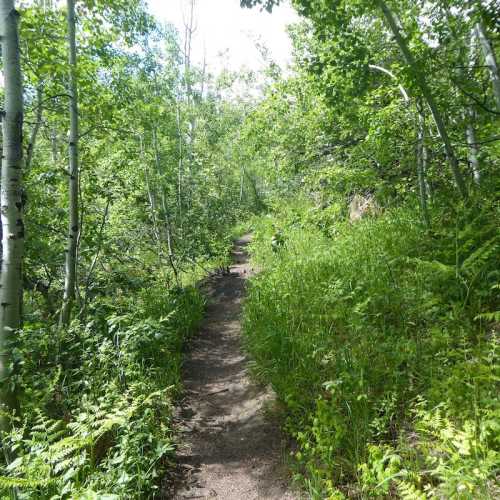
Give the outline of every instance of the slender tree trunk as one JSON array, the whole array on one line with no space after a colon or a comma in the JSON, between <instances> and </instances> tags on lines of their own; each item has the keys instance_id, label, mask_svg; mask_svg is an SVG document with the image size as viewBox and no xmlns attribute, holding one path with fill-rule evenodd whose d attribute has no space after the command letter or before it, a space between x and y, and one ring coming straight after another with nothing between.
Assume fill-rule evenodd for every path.
<instances>
[{"instance_id":1,"label":"slender tree trunk","mask_svg":"<svg viewBox=\"0 0 500 500\"><path fill-rule=\"evenodd\" d=\"M432 193L431 186L429 182L427 173L429 166L429 150L428 145L426 140L423 144L422 155L422 169L424 177L424 181L427 198L428 206L432 201ZM428 133L429 130L427 126L424 130L424 133Z\"/></svg>"},{"instance_id":2,"label":"slender tree trunk","mask_svg":"<svg viewBox=\"0 0 500 500\"><path fill-rule=\"evenodd\" d=\"M167 204L165 191L160 181L160 186L162 209L165 218L164 223L168 253L169 263L174 275L177 284L179 284L178 274L176 266L175 266L172 240L170 216ZM161 180L159 176L161 172L161 161L156 128L153 128L153 144L155 155L155 162L157 175L157 179Z\"/></svg>"},{"instance_id":3,"label":"slender tree trunk","mask_svg":"<svg viewBox=\"0 0 500 500\"><path fill-rule=\"evenodd\" d=\"M64 294L60 317L60 325L67 325L71 318L71 311L75 295L77 263L77 246L79 231L79 171L78 148L79 129L78 108L77 67L76 40L75 0L67 0L67 11L69 58L69 83L70 105L69 109L70 119L69 152L69 223L66 253Z\"/></svg>"},{"instance_id":4,"label":"slender tree trunk","mask_svg":"<svg viewBox=\"0 0 500 500\"><path fill-rule=\"evenodd\" d=\"M162 204L162 208L165 215L165 225L167 241L167 245L169 262L171 268L174 274L175 280L178 286L180 284L179 277L177 269L174 258L174 255L171 226L172 227L169 213L166 201L166 195L164 190L162 188L162 194L161 198Z\"/></svg>"},{"instance_id":5,"label":"slender tree trunk","mask_svg":"<svg viewBox=\"0 0 500 500\"><path fill-rule=\"evenodd\" d=\"M157 252L158 262L161 267L162 264L162 247L161 236L157 220L157 212L156 199L152 189L151 183L149 178L149 174L147 165L144 165L145 172L146 186L148 197L150 209L151 218L153 226L153 232L156 240L157 246Z\"/></svg>"},{"instance_id":6,"label":"slender tree trunk","mask_svg":"<svg viewBox=\"0 0 500 500\"><path fill-rule=\"evenodd\" d=\"M475 130L476 114L472 107L467 107L465 118L466 120L466 139L468 147L467 155L475 183L480 184L479 150Z\"/></svg>"},{"instance_id":7,"label":"slender tree trunk","mask_svg":"<svg viewBox=\"0 0 500 500\"><path fill-rule=\"evenodd\" d=\"M27 151L25 165L25 170L28 171L31 165L32 161L37 138L42 123L43 111L42 103L43 99L43 86L39 85L37 89L37 103L36 116L35 123L32 130L29 142L27 147Z\"/></svg>"},{"instance_id":8,"label":"slender tree trunk","mask_svg":"<svg viewBox=\"0 0 500 500\"><path fill-rule=\"evenodd\" d=\"M425 116L421 105L418 105L418 123L417 146L417 170L419 189L419 193L422 216L426 226L430 226L430 221L427 203L428 196L425 175L427 158L425 140Z\"/></svg>"},{"instance_id":9,"label":"slender tree trunk","mask_svg":"<svg viewBox=\"0 0 500 500\"><path fill-rule=\"evenodd\" d=\"M497 110L500 111L500 76L495 53L488 37L484 26L482 22L476 23L476 31L483 53L486 64L488 67L492 84L494 97L495 99Z\"/></svg>"},{"instance_id":10,"label":"slender tree trunk","mask_svg":"<svg viewBox=\"0 0 500 500\"><path fill-rule=\"evenodd\" d=\"M196 121L194 117L193 94L191 68L191 56L193 35L196 31L195 20L195 14L196 0L190 0L189 7L189 21L184 23L185 32L184 49L184 76L185 82L186 104L188 112L188 129L186 137L186 144L185 153L187 172L187 181L185 187L185 204L188 209L191 207L192 189L192 184L193 150Z\"/></svg>"},{"instance_id":11,"label":"slender tree trunk","mask_svg":"<svg viewBox=\"0 0 500 500\"><path fill-rule=\"evenodd\" d=\"M460 170L457 158L442 117L425 77L419 69L405 39L402 34L394 15L387 5L384 0L376 0L377 4L381 9L405 60L412 70L415 76L415 80L419 87L426 102L430 109L445 149L449 165L453 175L457 187L462 197L467 199L467 188Z\"/></svg>"},{"instance_id":12,"label":"slender tree trunk","mask_svg":"<svg viewBox=\"0 0 500 500\"><path fill-rule=\"evenodd\" d=\"M0 200L2 231L2 253L0 287L0 431L6 431L10 428L9 414L19 411L16 390L11 382L11 378L14 360L12 356L13 346L21 321L22 285L22 262L24 246L24 234L22 188L22 139L23 117L23 95L18 28L19 15L15 8L13 0L0 0L0 32L1 36L4 85L4 108L2 120L3 141ZM5 450L7 458L9 453Z\"/></svg>"},{"instance_id":13,"label":"slender tree trunk","mask_svg":"<svg viewBox=\"0 0 500 500\"><path fill-rule=\"evenodd\" d=\"M182 217L183 213L182 206L182 193L183 171L183 142L181 124L180 109L180 105L178 102L177 106L176 119L177 123L178 141L179 156L178 165L178 178L177 195L178 199L177 203L178 207L178 212L181 230L182 228Z\"/></svg>"},{"instance_id":14,"label":"slender tree trunk","mask_svg":"<svg viewBox=\"0 0 500 500\"><path fill-rule=\"evenodd\" d=\"M140 142L140 155L143 165L146 184L146 187L149 204L151 220L153 227L153 233L156 241L157 247L157 251L158 263L161 268L162 262L162 253L161 236L157 220L157 208L155 195L152 190L148 167L145 156L144 139L142 135L139 136Z\"/></svg>"},{"instance_id":15,"label":"slender tree trunk","mask_svg":"<svg viewBox=\"0 0 500 500\"><path fill-rule=\"evenodd\" d=\"M469 104L466 108L465 114L466 132L466 140L468 147L467 156L473 175L474 180L478 185L480 181L479 150L475 132L476 113L472 104ZM474 68L476 61L476 50L477 30L472 28L470 38L470 48L468 68L469 70L469 78L473 77Z\"/></svg>"},{"instance_id":16,"label":"slender tree trunk","mask_svg":"<svg viewBox=\"0 0 500 500\"><path fill-rule=\"evenodd\" d=\"M420 102L417 102L417 113L418 117L417 134L417 152L416 157L418 182L419 188L419 198L423 219L426 225L429 226L430 222L427 203L428 197L428 184L426 178L426 174L428 158L428 153L425 138L425 132L426 128L424 111ZM395 80L397 80L396 76L390 71L382 67L375 65L369 65L370 68L383 72ZM400 84L397 85L406 104L410 105L410 98L404 87Z\"/></svg>"},{"instance_id":17,"label":"slender tree trunk","mask_svg":"<svg viewBox=\"0 0 500 500\"><path fill-rule=\"evenodd\" d=\"M244 188L244 177L245 173L244 171L244 167L242 166L241 168L240 185L239 197L240 207L243 200Z\"/></svg>"},{"instance_id":18,"label":"slender tree trunk","mask_svg":"<svg viewBox=\"0 0 500 500\"><path fill-rule=\"evenodd\" d=\"M104 231L109 212L109 209L112 201L108 198L101 222L98 237L97 249L96 250L93 258L88 270L85 282L85 291L83 301L79 314L82 315L85 311L87 306L89 295L90 286L92 282L92 276L98 260L101 250L103 243L104 236Z\"/></svg>"}]
</instances>

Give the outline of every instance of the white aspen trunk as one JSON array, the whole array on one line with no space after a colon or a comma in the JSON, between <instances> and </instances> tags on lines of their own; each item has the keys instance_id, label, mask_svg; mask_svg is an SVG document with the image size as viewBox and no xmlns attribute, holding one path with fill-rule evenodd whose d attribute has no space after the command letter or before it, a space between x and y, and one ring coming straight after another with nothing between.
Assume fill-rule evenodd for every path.
<instances>
[{"instance_id":1,"label":"white aspen trunk","mask_svg":"<svg viewBox=\"0 0 500 500\"><path fill-rule=\"evenodd\" d=\"M186 137L186 152L187 180L185 188L185 204L188 209L191 207L192 189L192 179L193 149L195 127L196 123L193 114L193 95L191 69L191 60L192 42L193 36L196 30L195 23L195 12L196 0L190 0L189 21L184 23L185 32L184 51L184 72L185 84L186 102L188 113L188 131Z\"/></svg>"},{"instance_id":2,"label":"white aspen trunk","mask_svg":"<svg viewBox=\"0 0 500 500\"><path fill-rule=\"evenodd\" d=\"M397 77L390 71L385 68L381 67L377 65L370 64L369 66L372 70L373 69L377 70L386 74L392 78L397 81ZM404 87L400 84L398 82L398 87L406 103L409 103L410 99L408 94Z\"/></svg>"},{"instance_id":3,"label":"white aspen trunk","mask_svg":"<svg viewBox=\"0 0 500 500\"><path fill-rule=\"evenodd\" d=\"M470 164L474 180L476 184L480 184L481 176L480 177L479 156L479 151L475 131L474 122L475 124L476 115L473 109L469 107L466 112L466 140L468 148L467 154L469 163Z\"/></svg>"},{"instance_id":4,"label":"white aspen trunk","mask_svg":"<svg viewBox=\"0 0 500 500\"><path fill-rule=\"evenodd\" d=\"M160 186L162 208L165 219L164 222L167 246L169 263L174 275L177 284L179 284L178 272L174 260L174 256L172 240L171 225L170 216L166 200L166 195L163 186ZM160 150L159 149L156 128L153 128L153 144L155 155L155 161L157 176L157 179L161 172Z\"/></svg>"},{"instance_id":5,"label":"white aspen trunk","mask_svg":"<svg viewBox=\"0 0 500 500\"><path fill-rule=\"evenodd\" d=\"M158 262L161 267L162 264L162 253L161 236L157 220L157 214L156 199L152 190L151 184L150 182L148 168L146 164L144 166L146 185L150 209L151 218L153 226L153 233L155 237L157 245L157 252Z\"/></svg>"},{"instance_id":6,"label":"white aspen trunk","mask_svg":"<svg viewBox=\"0 0 500 500\"><path fill-rule=\"evenodd\" d=\"M432 201L432 193L430 184L428 180L427 174L429 163L429 151L428 146L426 141L424 141L422 152L422 169L424 176L425 190L426 190L428 206ZM428 132L429 128L425 128L423 133Z\"/></svg>"},{"instance_id":7,"label":"white aspen trunk","mask_svg":"<svg viewBox=\"0 0 500 500\"><path fill-rule=\"evenodd\" d=\"M496 104L497 110L500 111L500 78L498 66L495 53L488 37L483 23L479 22L476 25L476 31L484 56L485 62L489 69L493 92Z\"/></svg>"},{"instance_id":8,"label":"white aspen trunk","mask_svg":"<svg viewBox=\"0 0 500 500\"><path fill-rule=\"evenodd\" d=\"M451 171L455 180L456 185L462 197L467 199L467 189L462 175L460 171L457 158L442 117L425 77L419 70L413 55L409 49L407 42L403 36L394 15L387 5L384 0L375 0L382 11L403 56L406 62L412 69L419 87L426 102L430 109L443 144Z\"/></svg>"},{"instance_id":9,"label":"white aspen trunk","mask_svg":"<svg viewBox=\"0 0 500 500\"><path fill-rule=\"evenodd\" d=\"M27 148L25 166L26 172L30 168L32 161L37 138L42 123L43 107L42 109L43 95L43 87L41 84L37 89L37 104L35 124L34 124L30 138Z\"/></svg>"},{"instance_id":10,"label":"white aspen trunk","mask_svg":"<svg viewBox=\"0 0 500 500\"><path fill-rule=\"evenodd\" d=\"M472 171L474 180L476 184L480 184L479 147L478 146L475 131L476 113L472 104L467 106L465 114L466 128L466 140L468 148L467 154L469 163ZM469 69L469 77L472 77L476 60L476 50L477 30L472 28L470 38L470 49L468 69Z\"/></svg>"},{"instance_id":11,"label":"white aspen trunk","mask_svg":"<svg viewBox=\"0 0 500 500\"><path fill-rule=\"evenodd\" d=\"M426 178L426 171L427 167L428 153L425 141L425 116L421 104L417 103L418 122L417 129L417 152L416 157L418 182L419 188L419 200L423 219L426 225L429 226L430 222L427 203L428 197L428 186ZM382 67L375 65L369 65L370 68L383 72L393 79L397 81L397 77L390 71ZM398 87L403 98L406 104L410 105L410 99L409 95L403 86L398 83Z\"/></svg>"},{"instance_id":12,"label":"white aspen trunk","mask_svg":"<svg viewBox=\"0 0 500 500\"><path fill-rule=\"evenodd\" d=\"M160 231L158 226L157 217L157 212L156 199L152 190L149 173L149 170L146 161L145 155L144 140L142 135L139 136L140 144L140 154L141 160L143 164L147 192L149 204L151 221L153 226L153 233L156 241L157 247L157 252L158 262L161 267L162 264L162 257L161 238Z\"/></svg>"},{"instance_id":13,"label":"white aspen trunk","mask_svg":"<svg viewBox=\"0 0 500 500\"><path fill-rule=\"evenodd\" d=\"M183 162L183 142L181 126L180 107L179 103L177 103L177 108L176 117L178 137L178 148L179 152L178 169L178 176L177 197L178 213L180 224L182 230L182 217L183 213L182 208L182 202Z\"/></svg>"},{"instance_id":14,"label":"white aspen trunk","mask_svg":"<svg viewBox=\"0 0 500 500\"><path fill-rule=\"evenodd\" d=\"M240 187L239 197L240 207L243 200L244 188L244 167L241 168Z\"/></svg>"},{"instance_id":15,"label":"white aspen trunk","mask_svg":"<svg viewBox=\"0 0 500 500\"><path fill-rule=\"evenodd\" d=\"M10 426L9 415L14 411L19 411L16 390L10 383L14 361L12 355L13 343L21 322L22 286L22 262L24 247L24 234L22 188L22 139L23 117L23 93L18 30L19 15L14 6L14 0L0 0L0 31L2 43L2 53L5 100L2 121L2 160L0 197L2 232L2 254L0 284L0 431L7 431ZM7 460L9 457L8 450L4 450Z\"/></svg>"},{"instance_id":16,"label":"white aspen trunk","mask_svg":"<svg viewBox=\"0 0 500 500\"><path fill-rule=\"evenodd\" d=\"M67 0L68 43L69 47L69 84L70 104L69 108L70 120L69 149L69 223L65 264L65 278L63 302L60 317L60 325L67 325L71 318L71 311L75 295L77 267L77 248L79 232L79 171L78 148L79 130L78 107L77 65L76 40L75 0Z\"/></svg>"},{"instance_id":17,"label":"white aspen trunk","mask_svg":"<svg viewBox=\"0 0 500 500\"><path fill-rule=\"evenodd\" d=\"M171 227L171 222L167 204L165 191L162 189L161 201L162 203L162 208L165 215L165 225L167 240L168 257L170 265L174 274L177 285L181 284L180 283L177 268L175 264L174 255L172 236Z\"/></svg>"}]
</instances>

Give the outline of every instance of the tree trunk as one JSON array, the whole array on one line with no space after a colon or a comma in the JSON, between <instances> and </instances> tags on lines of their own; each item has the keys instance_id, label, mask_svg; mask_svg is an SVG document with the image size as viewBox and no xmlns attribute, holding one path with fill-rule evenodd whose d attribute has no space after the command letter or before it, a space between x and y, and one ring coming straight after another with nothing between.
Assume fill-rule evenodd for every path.
<instances>
[{"instance_id":1,"label":"tree trunk","mask_svg":"<svg viewBox=\"0 0 500 500\"><path fill-rule=\"evenodd\" d=\"M427 149L425 141L425 117L423 108L420 102L417 102L418 125L417 126L417 152L416 157L418 182L419 188L419 199L422 213L422 217L426 225L429 226L430 222L427 203L428 197L428 186L426 178L427 163L428 159ZM396 76L390 71L382 67L375 65L369 65L370 68L383 72L393 79L397 81ZM398 83L398 87L406 105L410 105L410 99L409 95L403 86Z\"/></svg>"},{"instance_id":2,"label":"tree trunk","mask_svg":"<svg viewBox=\"0 0 500 500\"><path fill-rule=\"evenodd\" d=\"M183 148L182 143L183 143L181 123L180 111L180 107L179 102L177 105L176 118L178 137L178 147L179 153L177 178L177 193L178 201L177 199L179 222L182 230L182 218L183 214L182 205L182 194L183 172Z\"/></svg>"},{"instance_id":3,"label":"tree trunk","mask_svg":"<svg viewBox=\"0 0 500 500\"><path fill-rule=\"evenodd\" d=\"M185 165L187 169L184 175L188 177L184 187L185 197L185 205L187 209L191 209L192 199L192 185L193 181L192 174L193 161L194 157L193 151L196 126L196 120L194 114L194 107L192 79L191 62L192 41L194 33L196 32L195 19L195 14L196 0L190 0L189 5L189 21L184 23L185 36L184 45L184 72L185 86L187 117L188 118L185 151Z\"/></svg>"},{"instance_id":4,"label":"tree trunk","mask_svg":"<svg viewBox=\"0 0 500 500\"><path fill-rule=\"evenodd\" d=\"M475 128L474 126L476 119L476 114L474 110L470 107L466 111L466 138L468 149L467 153L468 159L472 172L474 180L476 184L480 184L479 150L475 132Z\"/></svg>"},{"instance_id":5,"label":"tree trunk","mask_svg":"<svg viewBox=\"0 0 500 500\"><path fill-rule=\"evenodd\" d=\"M0 28L1 32L4 85L4 110L2 120L3 142L0 201L1 205L2 239L2 252L0 289L0 431L6 431L10 428L9 414L19 410L15 386L10 384L14 361L12 355L16 332L20 328L22 295L22 262L24 246L24 234L22 188L22 139L23 117L23 94L19 44L18 25L19 14L15 9L13 0L0 0Z\"/></svg>"},{"instance_id":6,"label":"tree trunk","mask_svg":"<svg viewBox=\"0 0 500 500\"><path fill-rule=\"evenodd\" d=\"M426 80L425 76L418 68L415 60L408 46L407 42L403 36L394 15L387 5L384 0L375 0L382 11L403 56L406 62L413 72L416 81L428 106L429 106L445 149L449 165L456 183L458 190L463 198L467 198L467 189L462 175L460 171L458 162L442 116L439 110Z\"/></svg>"},{"instance_id":7,"label":"tree trunk","mask_svg":"<svg viewBox=\"0 0 500 500\"><path fill-rule=\"evenodd\" d=\"M419 189L419 195L422 214L423 219L426 226L429 227L430 223L427 202L428 196L425 175L427 158L425 140L425 116L421 105L418 105L418 123L417 146L417 170Z\"/></svg>"},{"instance_id":8,"label":"tree trunk","mask_svg":"<svg viewBox=\"0 0 500 500\"><path fill-rule=\"evenodd\" d=\"M465 114L466 132L466 140L468 147L467 156L473 175L474 180L478 185L480 182L479 150L478 146L475 131L476 113L472 104L469 104L466 108ZM472 29L470 37L470 48L468 68L469 70L469 78L472 78L476 61L476 49L477 29Z\"/></svg>"},{"instance_id":9,"label":"tree trunk","mask_svg":"<svg viewBox=\"0 0 500 500\"><path fill-rule=\"evenodd\" d=\"M242 165L241 169L240 184L239 197L239 201L241 207L241 205L243 200L244 188L244 168Z\"/></svg>"},{"instance_id":10,"label":"tree trunk","mask_svg":"<svg viewBox=\"0 0 500 500\"><path fill-rule=\"evenodd\" d=\"M43 107L42 109L43 93L43 86L40 84L37 89L37 101L36 118L27 148L27 151L25 164L25 168L26 172L30 168L32 161L37 138L42 123Z\"/></svg>"},{"instance_id":11,"label":"tree trunk","mask_svg":"<svg viewBox=\"0 0 500 500\"><path fill-rule=\"evenodd\" d=\"M480 22L476 24L476 32L481 45L486 65L488 66L494 94L497 110L500 111L500 78L498 66L495 53L488 37L483 23Z\"/></svg>"},{"instance_id":12,"label":"tree trunk","mask_svg":"<svg viewBox=\"0 0 500 500\"><path fill-rule=\"evenodd\" d=\"M144 139L142 135L139 136L140 142L140 156L143 164L148 200L149 201L150 215L153 228L153 234L156 241L158 262L159 267L161 268L163 263L162 258L163 254L162 249L162 242L161 233L157 218L157 210L156 197L151 184L148 165L146 160L145 153Z\"/></svg>"},{"instance_id":13,"label":"tree trunk","mask_svg":"<svg viewBox=\"0 0 500 500\"><path fill-rule=\"evenodd\" d=\"M155 156L155 162L157 177L160 186L162 209L164 217L164 223L166 238L169 263L174 275L177 284L179 285L179 281L177 269L175 265L172 238L170 216L166 200L166 194L161 182L160 174L161 172L161 161L156 128L153 128L153 144Z\"/></svg>"},{"instance_id":14,"label":"tree trunk","mask_svg":"<svg viewBox=\"0 0 500 500\"><path fill-rule=\"evenodd\" d=\"M69 153L69 226L66 253L64 295L60 318L60 325L67 325L71 318L71 311L75 295L77 263L77 246L79 230L79 180L78 147L79 130L78 109L77 66L76 43L75 0L67 0L67 11L69 58L69 83L70 105L69 110L70 118Z\"/></svg>"}]
</instances>

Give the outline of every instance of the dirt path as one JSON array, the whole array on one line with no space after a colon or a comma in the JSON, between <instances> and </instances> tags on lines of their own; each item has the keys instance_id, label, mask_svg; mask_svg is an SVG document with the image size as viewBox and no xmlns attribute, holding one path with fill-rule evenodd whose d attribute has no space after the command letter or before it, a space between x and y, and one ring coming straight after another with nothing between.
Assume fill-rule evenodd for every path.
<instances>
[{"instance_id":1,"label":"dirt path","mask_svg":"<svg viewBox=\"0 0 500 500\"><path fill-rule=\"evenodd\" d=\"M230 274L213 278L211 284L211 299L205 320L199 335L194 341L192 351L185 367L185 381L187 396L180 410L180 420L183 425L181 439L182 447L179 451L179 458L183 479L182 484L170 497L176 499L199 498L217 498L231 500L264 499L291 499L295 498L286 488L287 481L284 474L282 438L277 424L265 418L263 408L272 397L252 382L247 374L247 360L241 350L240 327L241 302L244 295L245 281L251 272L244 249L251 237L246 236L236 242L233 254L234 265L230 269Z\"/></svg>"}]
</instances>

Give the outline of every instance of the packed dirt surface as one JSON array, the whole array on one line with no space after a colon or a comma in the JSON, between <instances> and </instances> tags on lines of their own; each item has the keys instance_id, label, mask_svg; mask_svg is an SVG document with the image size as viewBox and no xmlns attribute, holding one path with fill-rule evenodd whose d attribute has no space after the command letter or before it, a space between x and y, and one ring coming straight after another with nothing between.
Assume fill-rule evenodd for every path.
<instances>
[{"instance_id":1,"label":"packed dirt surface","mask_svg":"<svg viewBox=\"0 0 500 500\"><path fill-rule=\"evenodd\" d=\"M210 300L205 321L198 336L194 340L191 352L185 366L186 397L179 411L181 430L179 456L180 481L166 497L177 499L190 499L217 498L231 500L264 499L292 499L297 497L287 490L287 479L283 462L285 453L278 424L265 417L265 409L272 401L272 396L264 389L256 385L249 377L247 370L247 359L242 351L240 317L246 279L251 273L245 249L251 238L247 235L236 242L233 252L233 264L228 273L212 277L210 281Z\"/></svg>"}]
</instances>

